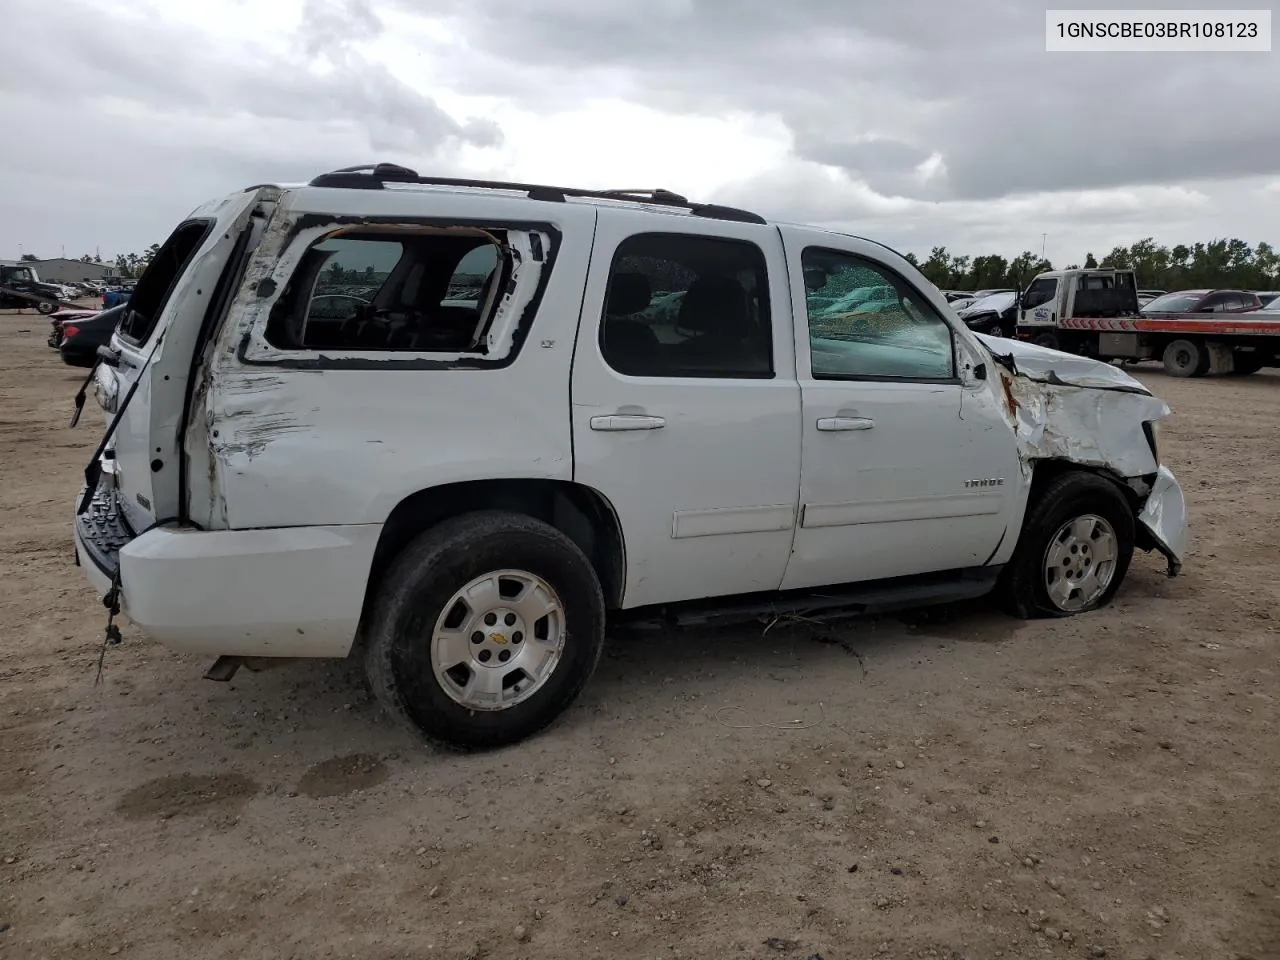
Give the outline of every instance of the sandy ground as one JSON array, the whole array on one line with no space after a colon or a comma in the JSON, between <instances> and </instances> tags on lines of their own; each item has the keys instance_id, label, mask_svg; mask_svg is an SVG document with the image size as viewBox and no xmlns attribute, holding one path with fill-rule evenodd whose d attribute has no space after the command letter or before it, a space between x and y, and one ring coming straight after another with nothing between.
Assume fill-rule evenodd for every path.
<instances>
[{"instance_id":1,"label":"sandy ground","mask_svg":"<svg viewBox=\"0 0 1280 960\"><path fill-rule=\"evenodd\" d=\"M74 433L66 428L79 372L45 346L46 319L0 315L0 903L0 958L258 958L781 957L812 958L1280 958L1280 744L1276 732L1277 522L1280 518L1280 374L1188 381L1141 374L1176 410L1166 429L1167 456L1191 499L1195 543L1182 577L1168 581L1161 558L1140 554L1113 608L1074 620L1020 624L980 603L927 616L855 623L818 633L797 624L614 641L581 702L546 734L513 749L479 756L437 755L383 717L348 663L319 663L239 676L229 685L202 680L207 663L170 654L125 626L125 644L107 651L102 684L93 684L105 614L71 560L70 516L82 466L99 435L97 408Z\"/></svg>"}]
</instances>

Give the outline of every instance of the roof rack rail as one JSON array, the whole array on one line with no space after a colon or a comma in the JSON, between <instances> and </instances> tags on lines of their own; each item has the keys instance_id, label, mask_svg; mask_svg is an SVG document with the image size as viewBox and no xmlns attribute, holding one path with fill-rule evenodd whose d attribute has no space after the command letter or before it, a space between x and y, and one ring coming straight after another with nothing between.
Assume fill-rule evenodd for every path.
<instances>
[{"instance_id":1,"label":"roof rack rail","mask_svg":"<svg viewBox=\"0 0 1280 960\"><path fill-rule=\"evenodd\" d=\"M407 183L427 185L478 188L524 192L530 199L547 202L565 202L567 197L625 201L688 209L694 216L741 222L764 224L766 220L758 214L732 207L692 202L683 196L665 189L611 190L596 190L510 182L457 178L422 176L412 169L395 164L381 163L347 167L317 176L310 181L310 186L319 187L357 189L383 189L387 183Z\"/></svg>"}]
</instances>

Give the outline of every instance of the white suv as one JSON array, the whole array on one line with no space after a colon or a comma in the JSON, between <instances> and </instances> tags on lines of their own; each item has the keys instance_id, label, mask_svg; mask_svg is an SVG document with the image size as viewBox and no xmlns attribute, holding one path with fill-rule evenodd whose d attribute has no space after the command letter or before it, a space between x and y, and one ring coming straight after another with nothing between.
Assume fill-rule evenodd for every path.
<instances>
[{"instance_id":1,"label":"white suv","mask_svg":"<svg viewBox=\"0 0 1280 960\"><path fill-rule=\"evenodd\" d=\"M75 524L78 560L100 592L146 634L178 650L218 656L213 678L278 658L364 656L374 691L433 741L470 748L513 742L543 727L569 706L596 666L608 620L751 617L791 610L816 616L871 612L996 593L1016 615L1068 615L1102 606L1118 590L1135 548L1162 551L1176 574L1186 539L1183 494L1158 457L1156 424L1170 409L1117 367L969 332L933 286L892 249L854 236L787 224L657 191L641 194L422 177L400 166L382 165L326 173L308 184L256 186L199 208L173 232L140 282L94 377L110 426L89 469ZM829 306L861 287L893 290L874 310L832 311Z\"/></svg>"}]
</instances>

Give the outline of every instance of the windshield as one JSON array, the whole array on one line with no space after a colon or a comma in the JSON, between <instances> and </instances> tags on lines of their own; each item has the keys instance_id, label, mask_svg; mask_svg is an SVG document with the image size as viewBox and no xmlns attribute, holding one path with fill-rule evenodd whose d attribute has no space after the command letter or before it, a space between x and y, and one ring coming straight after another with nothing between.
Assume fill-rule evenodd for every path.
<instances>
[{"instance_id":1,"label":"windshield","mask_svg":"<svg viewBox=\"0 0 1280 960\"><path fill-rule=\"evenodd\" d=\"M1058 282L1057 278L1040 278L1033 281L1024 294L1023 305L1024 309L1033 309L1051 301L1057 293Z\"/></svg>"},{"instance_id":2,"label":"windshield","mask_svg":"<svg viewBox=\"0 0 1280 960\"><path fill-rule=\"evenodd\" d=\"M1159 297L1146 304L1142 309L1147 312L1159 311L1170 312L1185 312L1190 311L1202 300L1203 294L1195 294L1175 293Z\"/></svg>"}]
</instances>

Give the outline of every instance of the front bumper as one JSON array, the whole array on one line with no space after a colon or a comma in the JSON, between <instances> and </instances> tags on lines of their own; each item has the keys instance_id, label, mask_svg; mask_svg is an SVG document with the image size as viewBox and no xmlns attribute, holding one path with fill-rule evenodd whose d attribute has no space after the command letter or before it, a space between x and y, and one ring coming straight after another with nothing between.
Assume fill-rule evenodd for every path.
<instances>
[{"instance_id":1,"label":"front bumper","mask_svg":"<svg viewBox=\"0 0 1280 960\"><path fill-rule=\"evenodd\" d=\"M106 595L118 570L123 614L148 637L181 652L216 656L275 657L345 657L350 651L358 628L380 525L275 528L235 531L202 531L187 527L155 527L136 537L114 510L113 491L100 489L89 511L74 521L77 561L99 596Z\"/></svg>"},{"instance_id":2,"label":"front bumper","mask_svg":"<svg viewBox=\"0 0 1280 960\"><path fill-rule=\"evenodd\" d=\"M1180 570L1188 539L1188 530L1185 497L1176 479L1168 467L1160 466L1145 504L1138 517L1139 521L1151 536L1156 546L1168 559L1170 576L1176 576Z\"/></svg>"}]
</instances>

